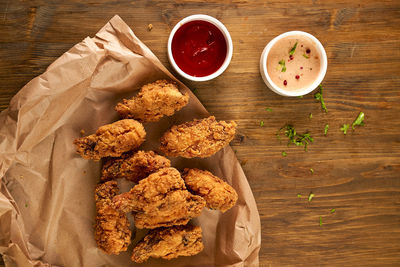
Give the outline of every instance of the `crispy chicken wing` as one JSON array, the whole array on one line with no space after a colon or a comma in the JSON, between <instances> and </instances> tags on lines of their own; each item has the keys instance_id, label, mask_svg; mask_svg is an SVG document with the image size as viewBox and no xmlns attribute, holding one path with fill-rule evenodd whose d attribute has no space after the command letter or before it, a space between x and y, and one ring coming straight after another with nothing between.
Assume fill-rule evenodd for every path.
<instances>
[{"instance_id":1,"label":"crispy chicken wing","mask_svg":"<svg viewBox=\"0 0 400 267\"><path fill-rule=\"evenodd\" d=\"M126 251L131 241L131 237L130 224L125 214L112 207L112 198L119 193L118 192L117 182L111 181L104 183L97 186L95 191L96 211L97 212L95 220L95 239L98 246L100 248L105 252L109 254L118 254L123 251Z\"/></svg>"},{"instance_id":2,"label":"crispy chicken wing","mask_svg":"<svg viewBox=\"0 0 400 267\"><path fill-rule=\"evenodd\" d=\"M145 228L151 229L164 226L181 225L186 224L192 218L199 216L205 205L205 201L202 197L193 195L187 190L183 180L177 170L173 168L163 168L152 174L142 180L128 192L114 197L113 201L116 208L124 212L134 211L135 226L140 229Z\"/></svg>"},{"instance_id":3,"label":"crispy chicken wing","mask_svg":"<svg viewBox=\"0 0 400 267\"><path fill-rule=\"evenodd\" d=\"M191 256L200 253L204 247L202 241L202 229L197 226L188 225L184 226L175 226L167 228L160 228L152 230L145 236L143 240L139 242L133 250L132 261L139 263L146 261L150 257L168 259L168 260L182 256Z\"/></svg>"},{"instance_id":4,"label":"crispy chicken wing","mask_svg":"<svg viewBox=\"0 0 400 267\"><path fill-rule=\"evenodd\" d=\"M160 80L143 86L137 96L129 100L124 99L122 103L118 103L115 108L122 118L132 118L142 122L153 122L157 121L165 115L170 116L188 104L189 98L187 94L183 95L177 88L175 83L164 80Z\"/></svg>"},{"instance_id":5,"label":"crispy chicken wing","mask_svg":"<svg viewBox=\"0 0 400 267\"><path fill-rule=\"evenodd\" d=\"M103 165L102 172L101 180L104 181L120 178L124 178L131 181L136 182L146 177L150 174L162 168L170 167L170 160L164 157L159 155L152 151L139 151L134 154L129 153L125 154L118 158L111 158L107 159Z\"/></svg>"},{"instance_id":6,"label":"crispy chicken wing","mask_svg":"<svg viewBox=\"0 0 400 267\"><path fill-rule=\"evenodd\" d=\"M144 142L146 133L142 124L132 119L125 119L106 125L100 127L94 134L74 140L74 144L77 146L77 151L83 158L88 159L99 160L104 157L118 157L122 155L122 153L129 151L138 147Z\"/></svg>"},{"instance_id":7,"label":"crispy chicken wing","mask_svg":"<svg viewBox=\"0 0 400 267\"><path fill-rule=\"evenodd\" d=\"M238 198L238 196L234 188L233 188L227 183L218 177L213 175L211 172L203 170L195 169L185 169L183 175L186 185L190 191L197 195L199 195L205 199L207 208L222 210L220 211L225 212L234 206Z\"/></svg>"},{"instance_id":8,"label":"crispy chicken wing","mask_svg":"<svg viewBox=\"0 0 400 267\"><path fill-rule=\"evenodd\" d=\"M160 150L168 156L176 157L179 156L187 158L199 157L203 158L211 156L224 147L234 138L237 124L233 121L229 123L222 121L216 121L214 115L201 120L195 120L179 125L175 125L162 136Z\"/></svg>"}]
</instances>

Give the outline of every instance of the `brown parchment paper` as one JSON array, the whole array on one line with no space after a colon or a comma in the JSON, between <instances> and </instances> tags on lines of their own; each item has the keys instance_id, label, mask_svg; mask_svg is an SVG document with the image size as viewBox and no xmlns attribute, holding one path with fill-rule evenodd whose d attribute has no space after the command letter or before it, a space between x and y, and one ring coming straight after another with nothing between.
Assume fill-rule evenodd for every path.
<instances>
[{"instance_id":1,"label":"brown parchment paper","mask_svg":"<svg viewBox=\"0 0 400 267\"><path fill-rule=\"evenodd\" d=\"M206 117L210 115L188 88L173 77L154 55L133 33L120 17L115 16L92 38L87 38L73 47L47 68L46 72L32 80L11 100L9 108L0 113L0 251L7 266L134 266L130 259L132 247L118 256L105 254L95 246L93 228L95 212L94 188L99 179L100 163L81 159L71 142L79 136L82 129L89 135L100 126L118 120L114 105L124 97L131 97L143 84L162 78L177 80L181 91L190 93L190 104L170 118L163 118L160 122L144 124L148 134L143 149L158 149L160 135L172 125L193 119ZM199 218L192 221L203 228L204 251L194 257L181 257L171 261L152 259L140 266L258 266L258 254L260 246L260 220L255 201L245 176L231 148L227 147L209 159L173 159L173 165L179 169L186 167L195 167L206 169L227 180L238 191L239 199L236 206L224 214L206 209Z\"/></svg>"}]
</instances>

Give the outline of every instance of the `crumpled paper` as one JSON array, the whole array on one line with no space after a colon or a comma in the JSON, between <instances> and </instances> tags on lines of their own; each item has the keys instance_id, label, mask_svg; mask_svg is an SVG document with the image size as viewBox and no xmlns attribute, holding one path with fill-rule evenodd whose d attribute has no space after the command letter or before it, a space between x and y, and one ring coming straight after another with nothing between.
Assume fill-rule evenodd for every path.
<instances>
[{"instance_id":1,"label":"crumpled paper","mask_svg":"<svg viewBox=\"0 0 400 267\"><path fill-rule=\"evenodd\" d=\"M118 120L114 107L120 99L132 97L143 84L160 79L171 79L177 82L181 91L190 94L189 105L171 117L165 118L158 122L145 124L147 140L141 149L158 149L161 134L173 125L197 118L210 116L204 107L185 85L178 81L161 63L156 57L134 34L119 16L115 16L92 38L87 38L73 47L49 66L46 72L29 82L11 101L9 107L0 114L0 251L7 266L130 266L135 265L131 260L132 244L126 252L117 255L107 255L96 247L93 231L95 213L94 188L99 179L101 163L82 159L76 152L72 141L80 135L82 128L86 134L94 133L99 126ZM151 259L140 266L258 266L258 254L261 241L259 216L254 198L246 178L231 148L227 147L209 159L172 159L173 166L181 170L185 167L195 167L208 170L229 182L238 192L239 198L236 206L226 213L204 209L200 217L192 222L201 226L203 231L204 250L199 255L169 260Z\"/></svg>"}]
</instances>

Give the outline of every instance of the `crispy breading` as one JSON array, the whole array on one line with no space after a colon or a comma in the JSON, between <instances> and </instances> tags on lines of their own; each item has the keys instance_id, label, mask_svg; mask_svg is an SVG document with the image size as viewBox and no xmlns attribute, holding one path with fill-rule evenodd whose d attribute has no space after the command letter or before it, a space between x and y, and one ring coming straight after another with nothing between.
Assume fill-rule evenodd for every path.
<instances>
[{"instance_id":1,"label":"crispy breading","mask_svg":"<svg viewBox=\"0 0 400 267\"><path fill-rule=\"evenodd\" d=\"M227 145L234 138L237 124L233 121L229 122L221 121L216 121L214 116L209 117L201 120L195 120L179 125L175 125L162 136L160 150L168 156L176 157L179 156L187 158L200 157L202 158L209 157Z\"/></svg>"},{"instance_id":2,"label":"crispy breading","mask_svg":"<svg viewBox=\"0 0 400 267\"><path fill-rule=\"evenodd\" d=\"M151 257L155 258L172 259L181 256L191 256L200 253L204 247L202 240L202 229L198 226L187 225L185 226L175 226L167 228L160 228L152 230L145 236L143 240L138 243L133 250L132 261L137 263L141 263L147 260Z\"/></svg>"},{"instance_id":3,"label":"crispy breading","mask_svg":"<svg viewBox=\"0 0 400 267\"><path fill-rule=\"evenodd\" d=\"M115 196L113 200L115 207L119 210L126 212L134 211L135 226L140 229L145 228L152 229L163 226L182 225L187 223L191 218L198 217L205 206L205 201L202 197L193 195L188 191L180 174L176 169L171 167L161 169L142 180L128 192Z\"/></svg>"},{"instance_id":4,"label":"crispy breading","mask_svg":"<svg viewBox=\"0 0 400 267\"><path fill-rule=\"evenodd\" d=\"M118 158L111 158L107 159L103 165L102 172L101 180L104 181L120 178L124 178L133 182L137 182L146 177L150 174L162 168L170 167L170 160L164 157L159 155L152 151L139 151L133 154L131 153L125 154Z\"/></svg>"},{"instance_id":5,"label":"crispy breading","mask_svg":"<svg viewBox=\"0 0 400 267\"><path fill-rule=\"evenodd\" d=\"M206 202L202 197L194 195L186 190L173 192L165 196L164 200L157 205L147 206L144 211L134 214L135 226L140 229L146 228L151 229L159 227L166 227L174 225L184 225L188 223L190 219L200 216L202 210L205 206Z\"/></svg>"},{"instance_id":6,"label":"crispy breading","mask_svg":"<svg viewBox=\"0 0 400 267\"><path fill-rule=\"evenodd\" d=\"M118 254L123 251L126 251L131 241L131 237L130 224L125 214L112 207L112 198L119 193L118 192L117 181L110 181L99 185L95 188L96 213L97 212L95 220L95 239L98 247L108 254Z\"/></svg>"},{"instance_id":7,"label":"crispy breading","mask_svg":"<svg viewBox=\"0 0 400 267\"><path fill-rule=\"evenodd\" d=\"M143 126L140 122L130 119L125 119L106 125L100 127L96 132L97 133L88 136L76 139L73 143L76 145L77 151L83 158L88 159L99 160L104 157L119 157L125 152L132 150L140 146L144 142L146 134Z\"/></svg>"},{"instance_id":8,"label":"crispy breading","mask_svg":"<svg viewBox=\"0 0 400 267\"><path fill-rule=\"evenodd\" d=\"M189 98L188 94L183 95L178 89L175 83L164 80L159 80L157 81L143 86L137 96L129 100L123 99L122 103L118 103L115 109L122 118L132 118L142 122L154 122L159 120L164 116L170 116L181 109L188 104Z\"/></svg>"},{"instance_id":9,"label":"crispy breading","mask_svg":"<svg viewBox=\"0 0 400 267\"><path fill-rule=\"evenodd\" d=\"M206 202L206 206L211 209L217 209L223 212L227 211L235 205L238 198L238 196L234 188L233 188L227 183L218 177L214 175L208 171L196 169L185 169L183 174L183 178L185 182L187 187L191 192L204 198Z\"/></svg>"}]
</instances>

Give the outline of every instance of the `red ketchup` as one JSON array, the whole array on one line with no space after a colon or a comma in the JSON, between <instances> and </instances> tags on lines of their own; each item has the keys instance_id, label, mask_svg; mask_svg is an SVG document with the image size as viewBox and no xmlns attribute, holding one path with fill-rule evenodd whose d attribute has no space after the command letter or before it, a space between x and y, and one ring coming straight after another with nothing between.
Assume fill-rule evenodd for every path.
<instances>
[{"instance_id":1,"label":"red ketchup","mask_svg":"<svg viewBox=\"0 0 400 267\"><path fill-rule=\"evenodd\" d=\"M192 76L199 77L207 76L217 71L222 65L225 60L227 52L227 45L223 33L214 25L206 21L196 20L184 24L177 30L172 40L171 48L173 57L176 63L183 72Z\"/></svg>"}]
</instances>

